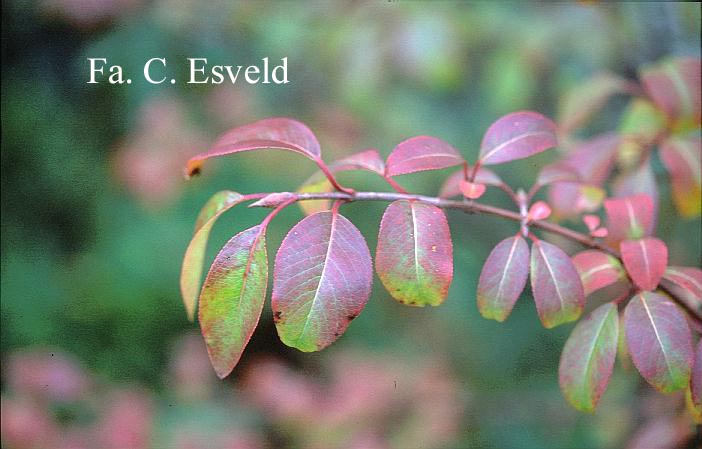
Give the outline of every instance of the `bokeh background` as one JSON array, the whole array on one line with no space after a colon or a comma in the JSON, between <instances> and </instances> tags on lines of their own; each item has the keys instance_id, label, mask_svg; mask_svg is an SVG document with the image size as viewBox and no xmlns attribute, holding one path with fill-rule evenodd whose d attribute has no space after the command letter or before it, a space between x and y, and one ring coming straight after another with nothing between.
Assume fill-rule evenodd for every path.
<instances>
[{"instance_id":1,"label":"bokeh background","mask_svg":"<svg viewBox=\"0 0 702 449\"><path fill-rule=\"evenodd\" d=\"M458 147L469 160L475 157L483 131L501 114L528 108L554 117L562 94L603 69L634 79L638 67L669 55L700 55L700 3L557 3L549 4L382 1L360 2L210 2L166 0L4 0L2 6L2 448L215 448L616 448L688 425L669 413L681 398L658 395L620 364L596 414L586 415L571 409L560 395L556 373L560 351L572 324L548 331L541 327L527 293L503 325L480 318L474 301L479 270L491 247L515 227L493 218L449 214L455 246L455 277L447 302L439 308L414 309L398 305L376 281L368 306L339 341L319 354L302 354L279 343L268 307L239 366L228 381L216 381L196 325L187 321L177 288L180 263L200 207L213 192L227 188L242 192L292 190L316 170L305 159L278 152L244 154L206 165L204 177L185 183L182 164L227 129L264 117L286 115L305 121L317 134L327 161L373 146L385 155L402 139L423 133L440 137ZM88 57L103 57L136 75L150 57L166 58L177 79L187 78L187 57L202 57L219 64L256 64L264 57L289 59L289 85L148 85L139 75L131 85L88 84ZM700 265L700 220L681 220L672 208L667 183L661 183L661 220L676 264ZM266 211L237 209L224 216L215 227L208 253L211 257L229 236L259 221ZM514 187L530 185L539 167L558 156L555 151L497 169ZM350 204L344 208L374 249L382 204ZM269 248L276 248L287 230L303 215L292 207L276 219L269 232ZM400 181L412 189L435 195L445 173L409 175ZM615 127L625 101L614 99L595 120L590 133ZM386 189L373 175L360 174L342 179L367 189ZM486 200L510 208L499 193L488 193Z\"/></svg>"}]
</instances>

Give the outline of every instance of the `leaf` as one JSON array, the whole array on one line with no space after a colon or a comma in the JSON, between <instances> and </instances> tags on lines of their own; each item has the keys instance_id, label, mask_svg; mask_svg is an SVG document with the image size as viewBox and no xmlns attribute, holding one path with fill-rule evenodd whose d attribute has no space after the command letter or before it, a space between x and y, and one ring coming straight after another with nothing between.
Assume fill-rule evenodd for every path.
<instances>
[{"instance_id":1,"label":"leaf","mask_svg":"<svg viewBox=\"0 0 702 449\"><path fill-rule=\"evenodd\" d=\"M558 182L571 182L578 183L581 181L579 173L572 167L563 163L555 163L544 166L540 171L537 178L536 185L543 186Z\"/></svg>"},{"instance_id":2,"label":"leaf","mask_svg":"<svg viewBox=\"0 0 702 449\"><path fill-rule=\"evenodd\" d=\"M529 255L529 248L523 237L517 235L503 240L495 246L489 255L482 269L478 283L477 296L477 302L479 311L484 318L493 319L502 322L509 316L515 304L525 287L528 275Z\"/></svg>"},{"instance_id":3,"label":"leaf","mask_svg":"<svg viewBox=\"0 0 702 449\"><path fill-rule=\"evenodd\" d=\"M191 322L194 318L203 269L206 247L211 229L219 216L237 204L243 201L243 196L233 191L220 191L211 197L202 209L196 221L194 236L186 249L181 270L180 283L181 292L188 317Z\"/></svg>"},{"instance_id":4,"label":"leaf","mask_svg":"<svg viewBox=\"0 0 702 449\"><path fill-rule=\"evenodd\" d=\"M683 267L671 266L667 268L663 277L673 283L680 288L688 292L699 301L702 301L702 269L691 267Z\"/></svg>"},{"instance_id":5,"label":"leaf","mask_svg":"<svg viewBox=\"0 0 702 449\"><path fill-rule=\"evenodd\" d=\"M427 136L418 136L406 140L397 145L390 154L387 159L386 168L386 173L389 177L421 171L441 169L465 163L463 158L456 149L446 142L438 138Z\"/></svg>"},{"instance_id":6,"label":"leaf","mask_svg":"<svg viewBox=\"0 0 702 449\"><path fill-rule=\"evenodd\" d=\"M329 164L329 169L333 174L344 171L361 170L371 171L383 177L385 168L384 162L376 149L368 149ZM334 188L321 171L317 171L296 190L301 193L317 193L332 192ZM308 201L300 201L299 204L305 214L310 215L317 212L330 209L331 205L331 201L327 200L312 200Z\"/></svg>"},{"instance_id":7,"label":"leaf","mask_svg":"<svg viewBox=\"0 0 702 449\"><path fill-rule=\"evenodd\" d=\"M630 150L634 152L643 153L644 147L652 143L659 133L663 131L666 125L666 119L664 115L653 103L642 98L634 98L628 105L622 115L618 130L622 137L621 144L622 145L632 144ZM627 159L631 160L623 155L621 146L619 147L619 163L626 165Z\"/></svg>"},{"instance_id":8,"label":"leaf","mask_svg":"<svg viewBox=\"0 0 702 449\"><path fill-rule=\"evenodd\" d=\"M653 219L651 227L655 227L655 217L657 217L658 205L658 189L650 158L643 161L638 167L618 175L612 182L613 188L613 196L618 197L626 197L638 194L647 194L652 200L653 208L652 213Z\"/></svg>"},{"instance_id":9,"label":"leaf","mask_svg":"<svg viewBox=\"0 0 702 449\"><path fill-rule=\"evenodd\" d=\"M610 73L600 73L570 90L561 100L558 115L558 122L562 131L567 133L584 125L597 111L601 109L610 97L616 94L626 93L629 89L629 83L624 79Z\"/></svg>"},{"instance_id":10,"label":"leaf","mask_svg":"<svg viewBox=\"0 0 702 449\"><path fill-rule=\"evenodd\" d=\"M266 251L265 232L263 225L258 225L241 232L230 239L216 257L205 280L200 297L199 320L210 358L216 372L220 378L226 377L238 362L258 323L266 295L268 275L268 264Z\"/></svg>"},{"instance_id":11,"label":"leaf","mask_svg":"<svg viewBox=\"0 0 702 449\"><path fill-rule=\"evenodd\" d=\"M618 259L603 252L595 250L586 250L575 255L572 259L574 265L580 277L583 287L585 296L589 296L593 292L613 284L620 280L626 279L625 273Z\"/></svg>"},{"instance_id":12,"label":"leaf","mask_svg":"<svg viewBox=\"0 0 702 449\"><path fill-rule=\"evenodd\" d=\"M612 374L617 351L619 328L619 320L616 306L612 303L605 303L597 308L589 315L578 323L567 340L562 353L559 366L559 383L565 397L572 406L579 410L587 412L593 412L602 394L606 389Z\"/></svg>"},{"instance_id":13,"label":"leaf","mask_svg":"<svg viewBox=\"0 0 702 449\"><path fill-rule=\"evenodd\" d=\"M402 303L415 306L440 305L446 298L453 274L453 250L449 227L444 211L435 206L413 201L400 200L392 203L388 206L381 221L376 252L376 271L381 281L392 297Z\"/></svg>"},{"instance_id":14,"label":"leaf","mask_svg":"<svg viewBox=\"0 0 702 449\"><path fill-rule=\"evenodd\" d=\"M667 247L664 242L656 238L650 237L638 240L626 240L621 242L620 247L623 262L627 272L636 286L643 290L650 291L655 290L666 270L668 259L668 252Z\"/></svg>"},{"instance_id":15,"label":"leaf","mask_svg":"<svg viewBox=\"0 0 702 449\"><path fill-rule=\"evenodd\" d=\"M670 176L673 198L676 208L681 215L686 218L697 217L702 214L702 138L698 136L689 136L685 138L672 137L664 141L660 147L659 155Z\"/></svg>"},{"instance_id":16,"label":"leaf","mask_svg":"<svg viewBox=\"0 0 702 449\"><path fill-rule=\"evenodd\" d=\"M482 184L471 182L462 179L459 185L461 192L465 198L474 200L479 198L485 193L486 187L484 184Z\"/></svg>"},{"instance_id":17,"label":"leaf","mask_svg":"<svg viewBox=\"0 0 702 449\"><path fill-rule=\"evenodd\" d=\"M643 69L640 74L641 81L646 92L656 105L665 112L668 117L675 119L686 119L696 126L700 125L701 94L700 87L701 80L700 58L674 58Z\"/></svg>"},{"instance_id":18,"label":"leaf","mask_svg":"<svg viewBox=\"0 0 702 449\"><path fill-rule=\"evenodd\" d=\"M461 183L465 178L463 169L462 169L451 174L445 181L438 196L442 198L447 198L459 195L462 195L461 188ZM493 171L483 167L480 167L475 177L474 182L477 184L500 187L504 184L503 182ZM469 167L468 169L470 174L471 167Z\"/></svg>"},{"instance_id":19,"label":"leaf","mask_svg":"<svg viewBox=\"0 0 702 449\"><path fill-rule=\"evenodd\" d=\"M576 320L581 315L584 305L584 292L577 270L566 253L556 246L541 240L534 243L531 250L531 286L539 317L544 327L551 328L564 323Z\"/></svg>"},{"instance_id":20,"label":"leaf","mask_svg":"<svg viewBox=\"0 0 702 449\"><path fill-rule=\"evenodd\" d=\"M604 205L607 217L607 227L609 231L608 241L613 245L617 245L620 241L630 239L638 239L652 234L654 225L653 207L653 202L649 195L642 194L638 194L629 197L609 199L605 200Z\"/></svg>"},{"instance_id":21,"label":"leaf","mask_svg":"<svg viewBox=\"0 0 702 449\"><path fill-rule=\"evenodd\" d=\"M576 216L584 212L593 212L600 208L606 193L602 188L592 185L568 182L559 182L553 184L548 192L548 203L551 205L554 215L559 218L564 218Z\"/></svg>"},{"instance_id":22,"label":"leaf","mask_svg":"<svg viewBox=\"0 0 702 449\"><path fill-rule=\"evenodd\" d=\"M522 111L505 115L493 123L487 131L482 140L479 158L481 165L488 165L497 164L528 157L557 146L556 126L551 120L538 113L526 111Z\"/></svg>"},{"instance_id":23,"label":"leaf","mask_svg":"<svg viewBox=\"0 0 702 449\"><path fill-rule=\"evenodd\" d=\"M372 279L372 267L369 250L363 237L351 222L336 211L322 211L305 218L293 227L284 239L276 256L272 297L272 307L278 335L285 344L305 352L321 350L336 340L346 329L351 320L361 312L370 295Z\"/></svg>"},{"instance_id":24,"label":"leaf","mask_svg":"<svg viewBox=\"0 0 702 449\"><path fill-rule=\"evenodd\" d=\"M699 409L702 405L702 339L698 343L692 368L690 387L693 404Z\"/></svg>"},{"instance_id":25,"label":"leaf","mask_svg":"<svg viewBox=\"0 0 702 449\"><path fill-rule=\"evenodd\" d=\"M209 150L188 160L186 167L186 173L189 178L199 172L203 163L210 158L228 155L240 152L261 149L280 149L292 151L303 155L315 161L319 160L321 156L319 143L310 129L301 122L286 118L269 118L236 128L222 135Z\"/></svg>"},{"instance_id":26,"label":"leaf","mask_svg":"<svg viewBox=\"0 0 702 449\"><path fill-rule=\"evenodd\" d=\"M624 319L627 344L633 363L644 378L659 391L668 393L687 387L689 380L693 354L691 335L685 316L672 301L661 295L650 292L641 292L631 299L625 310Z\"/></svg>"}]
</instances>

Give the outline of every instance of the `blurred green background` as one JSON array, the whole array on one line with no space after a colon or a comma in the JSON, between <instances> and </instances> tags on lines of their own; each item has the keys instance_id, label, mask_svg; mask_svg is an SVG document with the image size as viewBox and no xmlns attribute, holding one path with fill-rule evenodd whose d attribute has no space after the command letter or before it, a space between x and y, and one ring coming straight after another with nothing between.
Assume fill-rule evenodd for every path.
<instances>
[{"instance_id":1,"label":"blurred green background","mask_svg":"<svg viewBox=\"0 0 702 449\"><path fill-rule=\"evenodd\" d=\"M8 373L8 365L23 373L22 354L64 353L91 382L81 400L54 399L45 409L49 420L58 420L58 440L67 441L62 429L78 430L74 440L95 441L97 431L80 434L108 415L102 405L86 398L128 388L133 396L151 401L144 409L150 423L139 441L115 443L114 448L141 447L413 447L408 432L439 432L425 447L546 448L622 447L646 417L636 411L640 402L657 401L636 375L619 367L596 415L585 415L570 409L558 390L557 365L561 348L572 326L543 330L526 293L506 324L483 320L477 312L474 293L480 269L489 249L516 226L493 218L450 213L455 249L455 277L447 302L440 308L412 309L397 304L376 281L368 306L342 339L320 354L301 354L277 341L269 308L231 380L215 383L205 368L188 385L206 384L222 394L196 394L176 404L174 366L180 356L202 365L203 348L189 335L198 328L186 319L178 291L179 265L200 207L212 193L225 188L245 193L294 189L316 169L300 157L274 152L244 154L206 165L203 176L186 184L182 176L183 162L229 128L269 116L290 116L306 122L318 136L327 162L371 146L385 155L401 140L419 134L435 135L455 145L470 161L476 156L482 133L499 115L526 108L554 117L560 95L602 69L633 78L638 67L669 55L699 55L700 3L480 3L385 1L363 2L208 2L165 0L5 0L2 7L2 307L3 416L19 399L17 378ZM416 418L398 418L402 410L443 396L403 399L382 418L397 425L395 430L364 432L369 426L323 425L306 415L280 418L258 402L251 386L258 376L353 391L328 364L340 360L347 377L365 360L380 360L368 377L397 379L434 359L442 372L430 380L447 382L452 404L440 430L430 430L432 412L420 408ZM186 57L208 58L212 64L246 65L288 57L289 85L150 85L139 76L146 59L167 58L170 72L182 81L188 77ZM661 185L663 222L677 264L700 265L699 221L683 222L676 218L666 185ZM228 236L261 220L265 211L236 208L217 223L208 252L212 257ZM132 85L89 84L88 57L104 57L134 76ZM343 208L374 249L382 204L351 204ZM558 156L553 152L497 169L512 186L530 186L539 167ZM230 428L243 429L241 446L203 437L189 445L171 438L186 424L205 436ZM269 233L270 260L286 231L303 215L292 207L275 220ZM411 175L400 180L406 187L435 195L445 173ZM611 130L625 101L614 100L592 124L595 131ZM387 189L371 174L341 176L359 188ZM388 391L416 391L427 379L418 375ZM502 195L489 192L486 201L510 208ZM10 441L3 439L3 447L50 447ZM173 343L181 340L195 346L185 355ZM285 376L265 363L264 358L287 368Z\"/></svg>"}]
</instances>

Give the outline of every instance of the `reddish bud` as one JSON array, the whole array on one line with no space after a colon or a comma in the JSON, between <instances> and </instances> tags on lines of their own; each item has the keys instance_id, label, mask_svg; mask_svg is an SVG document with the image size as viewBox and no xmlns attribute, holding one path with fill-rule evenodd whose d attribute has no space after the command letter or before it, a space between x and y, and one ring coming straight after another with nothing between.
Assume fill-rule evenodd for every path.
<instances>
[{"instance_id":1,"label":"reddish bud","mask_svg":"<svg viewBox=\"0 0 702 449\"><path fill-rule=\"evenodd\" d=\"M550 207L543 201L538 201L531 206L528 213L528 218L530 221L543 220L549 217L552 212Z\"/></svg>"},{"instance_id":2,"label":"reddish bud","mask_svg":"<svg viewBox=\"0 0 702 449\"><path fill-rule=\"evenodd\" d=\"M460 183L460 188L461 192L465 198L470 199L477 199L481 197L484 193L486 189L485 184L482 184L470 182L463 179Z\"/></svg>"}]
</instances>

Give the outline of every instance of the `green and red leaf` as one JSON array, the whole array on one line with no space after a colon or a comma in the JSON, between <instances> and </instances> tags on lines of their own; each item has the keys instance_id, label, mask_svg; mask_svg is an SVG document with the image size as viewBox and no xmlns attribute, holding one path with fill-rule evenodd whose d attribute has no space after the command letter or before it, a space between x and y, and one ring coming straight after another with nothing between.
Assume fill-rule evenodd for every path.
<instances>
[{"instance_id":1,"label":"green and red leaf","mask_svg":"<svg viewBox=\"0 0 702 449\"><path fill-rule=\"evenodd\" d=\"M210 232L214 224L220 215L243 200L243 196L233 191L221 191L212 196L205 205L198 216L196 222L194 235L186 250L182 265L180 279L180 288L188 317L192 322L194 318L203 270L206 247Z\"/></svg>"},{"instance_id":2,"label":"green and red leaf","mask_svg":"<svg viewBox=\"0 0 702 449\"><path fill-rule=\"evenodd\" d=\"M625 329L627 346L634 364L643 377L659 391L667 393L688 387L693 356L691 333L685 316L678 306L666 297L652 292L641 292L631 299L625 310Z\"/></svg>"},{"instance_id":3,"label":"green and red leaf","mask_svg":"<svg viewBox=\"0 0 702 449\"><path fill-rule=\"evenodd\" d=\"M529 248L524 238L520 234L503 240L495 246L489 255L482 269L478 283L477 296L477 302L479 311L484 318L493 319L502 322L508 317L525 286L529 272L528 268L529 262Z\"/></svg>"},{"instance_id":4,"label":"green and red leaf","mask_svg":"<svg viewBox=\"0 0 702 449\"><path fill-rule=\"evenodd\" d=\"M392 297L402 303L415 306L440 305L446 298L453 274L453 249L449 226L444 212L435 206L413 201L400 200L390 204L386 210L381 221L376 254L376 271L381 281Z\"/></svg>"},{"instance_id":5,"label":"green and red leaf","mask_svg":"<svg viewBox=\"0 0 702 449\"><path fill-rule=\"evenodd\" d=\"M573 263L580 277L583 287L585 296L589 296L593 292L613 284L621 280L626 279L626 275L621 264L618 259L601 251L593 250L587 250L574 255L572 258Z\"/></svg>"},{"instance_id":6,"label":"green and red leaf","mask_svg":"<svg viewBox=\"0 0 702 449\"><path fill-rule=\"evenodd\" d=\"M668 266L663 277L674 284L678 287L687 292L693 297L702 302L702 270L694 267L686 267Z\"/></svg>"},{"instance_id":7,"label":"green and red leaf","mask_svg":"<svg viewBox=\"0 0 702 449\"><path fill-rule=\"evenodd\" d=\"M544 327L551 328L564 323L576 320L582 313L585 298L583 288L577 271L569 256L555 245L539 240L532 245L530 269L532 290L538 313Z\"/></svg>"},{"instance_id":8,"label":"green and red leaf","mask_svg":"<svg viewBox=\"0 0 702 449\"><path fill-rule=\"evenodd\" d=\"M315 161L319 160L321 156L320 145L312 131L304 123L288 118L269 118L236 128L222 135L209 150L203 153L199 154L188 160L186 167L186 176L193 176L199 172L203 163L209 159L241 152L262 149L283 149L301 154Z\"/></svg>"},{"instance_id":9,"label":"green and red leaf","mask_svg":"<svg viewBox=\"0 0 702 449\"><path fill-rule=\"evenodd\" d=\"M272 307L278 335L285 344L305 352L321 350L332 343L345 332L351 320L360 314L370 295L372 279L372 265L369 251L364 238L355 226L347 219L333 209L306 217L292 228L284 239L276 256L272 297Z\"/></svg>"},{"instance_id":10,"label":"green and red leaf","mask_svg":"<svg viewBox=\"0 0 702 449\"><path fill-rule=\"evenodd\" d=\"M672 137L663 142L660 148L659 155L669 174L670 178L674 203L679 213L685 217L698 217L702 212L702 138L698 136L689 136L685 138Z\"/></svg>"},{"instance_id":11,"label":"green and red leaf","mask_svg":"<svg viewBox=\"0 0 702 449\"><path fill-rule=\"evenodd\" d=\"M266 295L268 276L268 263L266 251L265 229L262 224L241 232L230 239L216 257L205 280L200 297L199 320L211 362L218 376L223 379L229 374L238 362L258 323Z\"/></svg>"},{"instance_id":12,"label":"green and red leaf","mask_svg":"<svg viewBox=\"0 0 702 449\"><path fill-rule=\"evenodd\" d=\"M701 64L699 58L674 58L646 68L641 71L640 76L645 91L657 106L671 119L688 121L692 125L699 126L702 106L700 85L701 81Z\"/></svg>"},{"instance_id":13,"label":"green and red leaf","mask_svg":"<svg viewBox=\"0 0 702 449\"><path fill-rule=\"evenodd\" d=\"M509 114L500 118L489 127L482 140L479 156L480 165L497 164L528 157L557 146L558 142L556 130L556 126L551 120L540 114L528 111L522 111Z\"/></svg>"},{"instance_id":14,"label":"green and red leaf","mask_svg":"<svg viewBox=\"0 0 702 449\"><path fill-rule=\"evenodd\" d=\"M565 345L561 356L559 368L559 382L564 395L571 405L580 411L593 412L602 394L608 385L613 369L617 351L619 328L619 319L616 306L612 303L605 303L597 308L589 315L578 323L572 332Z\"/></svg>"},{"instance_id":15,"label":"green and red leaf","mask_svg":"<svg viewBox=\"0 0 702 449\"><path fill-rule=\"evenodd\" d=\"M616 94L626 93L631 90L630 82L611 73L600 73L570 90L562 99L559 106L558 121L561 131L567 133L584 125L596 112L602 108L610 97Z\"/></svg>"},{"instance_id":16,"label":"green and red leaf","mask_svg":"<svg viewBox=\"0 0 702 449\"><path fill-rule=\"evenodd\" d=\"M623 262L627 272L636 286L642 290L651 291L657 287L666 270L668 259L668 252L667 247L664 242L656 238L650 237L637 240L626 240L621 242L620 247Z\"/></svg>"},{"instance_id":17,"label":"green and red leaf","mask_svg":"<svg viewBox=\"0 0 702 449\"><path fill-rule=\"evenodd\" d=\"M428 170L436 170L463 164L465 161L458 151L452 146L443 140L429 136L418 136L406 140L397 145L390 154L387 159L386 166L386 175L390 176L394 176Z\"/></svg>"},{"instance_id":18,"label":"green and red leaf","mask_svg":"<svg viewBox=\"0 0 702 449\"><path fill-rule=\"evenodd\" d=\"M652 234L654 225L654 205L650 195L638 194L629 197L608 199L604 202L607 218L607 227L609 231L608 239L614 246L623 240L630 240L639 239Z\"/></svg>"}]
</instances>

